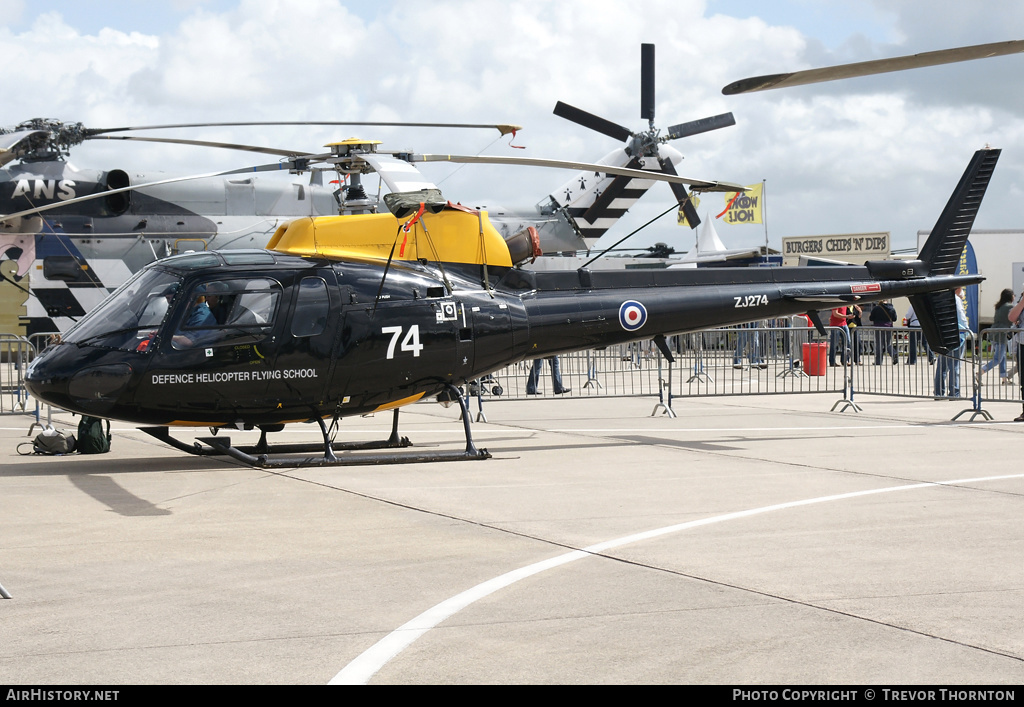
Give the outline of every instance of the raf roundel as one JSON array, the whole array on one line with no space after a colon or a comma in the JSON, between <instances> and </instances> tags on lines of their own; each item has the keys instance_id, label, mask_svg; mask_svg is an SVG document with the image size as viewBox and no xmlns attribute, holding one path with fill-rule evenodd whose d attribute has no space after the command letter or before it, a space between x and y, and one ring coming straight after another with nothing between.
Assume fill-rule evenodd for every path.
<instances>
[{"instance_id":1,"label":"raf roundel","mask_svg":"<svg viewBox=\"0 0 1024 707\"><path fill-rule=\"evenodd\" d=\"M622 303L619 312L619 320L622 327L627 331L636 331L643 327L647 320L647 311L643 304L637 301L630 300Z\"/></svg>"}]
</instances>

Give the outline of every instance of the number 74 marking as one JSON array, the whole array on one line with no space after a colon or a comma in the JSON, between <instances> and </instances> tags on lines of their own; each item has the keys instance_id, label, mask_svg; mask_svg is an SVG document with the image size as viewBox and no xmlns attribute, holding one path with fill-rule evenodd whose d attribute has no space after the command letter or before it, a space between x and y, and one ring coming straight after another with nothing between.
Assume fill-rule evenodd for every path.
<instances>
[{"instance_id":1,"label":"number 74 marking","mask_svg":"<svg viewBox=\"0 0 1024 707\"><path fill-rule=\"evenodd\" d=\"M419 357L420 353L424 347L420 342L419 326L415 324L410 326L409 330L401 341L400 350L404 352L412 352L415 357ZM390 326L381 328L382 334L391 334L391 337L386 355L386 359L394 359L396 346L403 331L403 327L399 326Z\"/></svg>"}]
</instances>

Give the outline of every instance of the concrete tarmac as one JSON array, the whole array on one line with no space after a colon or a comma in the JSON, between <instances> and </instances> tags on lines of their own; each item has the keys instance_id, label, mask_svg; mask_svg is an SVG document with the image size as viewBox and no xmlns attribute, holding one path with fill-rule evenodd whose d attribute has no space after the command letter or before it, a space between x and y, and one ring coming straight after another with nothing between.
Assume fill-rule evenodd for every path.
<instances>
[{"instance_id":1,"label":"concrete tarmac","mask_svg":"<svg viewBox=\"0 0 1024 707\"><path fill-rule=\"evenodd\" d=\"M477 444L495 455L487 461L257 471L221 457L189 457L115 421L112 453L99 456L17 456L30 421L23 417L0 417L0 583L12 597L0 600L0 684L629 683L786 684L1018 684L1024 682L1024 477L1024 423L948 421L966 405L959 402L861 397L862 412L830 412L835 394L676 399L677 418L652 415L653 399L551 399L486 403L487 423L474 423ZM420 448L457 449L464 445L457 409L419 403L402 411L401 431ZM363 440L387 437L391 413L342 421L340 438ZM276 437L280 441L319 440L316 425L294 425ZM997 420L1010 420L1021 411L1015 403L987 405ZM78 419L61 413L56 427L73 430Z\"/></svg>"}]
</instances>

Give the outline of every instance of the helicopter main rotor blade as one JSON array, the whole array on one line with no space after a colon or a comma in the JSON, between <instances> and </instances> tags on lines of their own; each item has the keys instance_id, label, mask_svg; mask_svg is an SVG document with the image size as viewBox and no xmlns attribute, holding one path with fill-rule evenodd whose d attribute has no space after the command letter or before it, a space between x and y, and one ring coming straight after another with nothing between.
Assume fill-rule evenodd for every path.
<instances>
[{"instance_id":1,"label":"helicopter main rotor blade","mask_svg":"<svg viewBox=\"0 0 1024 707\"><path fill-rule=\"evenodd\" d=\"M328 121L271 121L269 122L237 122L173 124L90 129L84 131L87 137L113 132L160 129L211 127L277 126L358 126L381 127L429 127L479 129L496 129L503 135L522 130L523 126L508 124L472 124L450 123L418 123L350 121L346 122Z\"/></svg>"},{"instance_id":2,"label":"helicopter main rotor blade","mask_svg":"<svg viewBox=\"0 0 1024 707\"><path fill-rule=\"evenodd\" d=\"M9 151L25 140L35 135L45 136L47 132L42 130L21 130L0 135L0 151Z\"/></svg>"},{"instance_id":3,"label":"helicopter main rotor blade","mask_svg":"<svg viewBox=\"0 0 1024 707\"><path fill-rule=\"evenodd\" d=\"M274 163L223 171L170 178L102 191L79 197L56 202L5 215L0 215L0 222L8 221L17 218L34 215L47 211L115 194L156 186L192 180L257 172L290 170L295 167L288 161Z\"/></svg>"},{"instance_id":4,"label":"helicopter main rotor blade","mask_svg":"<svg viewBox=\"0 0 1024 707\"><path fill-rule=\"evenodd\" d=\"M671 140L694 135L709 131L731 126L736 124L735 118L731 112L726 113L674 125L667 129L664 140Z\"/></svg>"},{"instance_id":5,"label":"helicopter main rotor blade","mask_svg":"<svg viewBox=\"0 0 1024 707\"><path fill-rule=\"evenodd\" d=\"M48 132L41 130L22 130L0 135L0 167L13 160L18 158L18 153L14 151L19 145L34 136L45 136Z\"/></svg>"},{"instance_id":6,"label":"helicopter main rotor blade","mask_svg":"<svg viewBox=\"0 0 1024 707\"><path fill-rule=\"evenodd\" d=\"M1024 40L1008 41L928 52L900 57L847 64L815 69L747 78L731 83L722 89L723 95L734 95L772 89L789 87L938 65L1024 52Z\"/></svg>"},{"instance_id":7,"label":"helicopter main rotor blade","mask_svg":"<svg viewBox=\"0 0 1024 707\"><path fill-rule=\"evenodd\" d=\"M627 128L565 103L558 101L553 111L554 114L583 126L591 129L620 141L625 141L631 138L632 134Z\"/></svg>"},{"instance_id":8,"label":"helicopter main rotor blade","mask_svg":"<svg viewBox=\"0 0 1024 707\"><path fill-rule=\"evenodd\" d=\"M161 138L138 136L115 136L100 135L87 138L91 140L110 140L133 141L190 145L245 151L286 157L309 156L313 154L303 151L277 149L258 146L184 139Z\"/></svg>"},{"instance_id":9,"label":"helicopter main rotor blade","mask_svg":"<svg viewBox=\"0 0 1024 707\"><path fill-rule=\"evenodd\" d=\"M653 122L655 115L655 44L641 44L641 118Z\"/></svg>"},{"instance_id":10,"label":"helicopter main rotor blade","mask_svg":"<svg viewBox=\"0 0 1024 707\"><path fill-rule=\"evenodd\" d=\"M358 156L360 160L370 165L392 192L399 192L420 191L426 189L438 189L437 185L426 179L412 164L393 155L376 153L372 154L362 154Z\"/></svg>"},{"instance_id":11,"label":"helicopter main rotor blade","mask_svg":"<svg viewBox=\"0 0 1024 707\"><path fill-rule=\"evenodd\" d=\"M695 228L699 225L701 221L693 204L691 198L684 185L672 183L669 184L691 228ZM675 167L671 159L665 159L659 158L659 163L664 174L675 175L677 174Z\"/></svg>"},{"instance_id":12,"label":"helicopter main rotor blade","mask_svg":"<svg viewBox=\"0 0 1024 707\"><path fill-rule=\"evenodd\" d=\"M631 169L600 164L547 159L491 156L472 156L425 154L416 154L406 156L410 162L449 162L464 163L532 166L585 171L629 177L646 180L665 181L671 183L684 184L704 192L720 192L745 191L747 187L726 182L700 180L644 170Z\"/></svg>"}]
</instances>

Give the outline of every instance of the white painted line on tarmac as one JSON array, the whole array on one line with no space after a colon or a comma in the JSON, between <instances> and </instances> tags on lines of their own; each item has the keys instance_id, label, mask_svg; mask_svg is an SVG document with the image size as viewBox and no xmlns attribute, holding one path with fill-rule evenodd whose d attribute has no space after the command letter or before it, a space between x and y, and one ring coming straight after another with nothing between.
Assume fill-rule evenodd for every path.
<instances>
[{"instance_id":1,"label":"white painted line on tarmac","mask_svg":"<svg viewBox=\"0 0 1024 707\"><path fill-rule=\"evenodd\" d=\"M948 427L976 428L980 426L1007 425L1014 425L1014 421L991 421L984 423L968 423L928 422L903 424L860 425L848 418L830 426L811 427L803 426L781 427L737 427L717 428L703 427L625 428L621 427L611 428L537 428L537 431L556 432L618 433L627 432L663 433L674 432L718 432L723 433L766 432L822 431L833 432L837 430L873 430L930 429L937 426Z\"/></svg>"},{"instance_id":2,"label":"white painted line on tarmac","mask_svg":"<svg viewBox=\"0 0 1024 707\"><path fill-rule=\"evenodd\" d=\"M599 543L520 568L491 579L436 605L390 633L343 668L328 684L334 685L351 684L365 684L386 664L428 631L470 605L521 580L560 566L616 548L707 525L741 519L761 514L827 502L845 500L879 494L928 488L1024 478L1024 473L936 482L926 482L839 494L789 502L715 516L638 533Z\"/></svg>"}]
</instances>

